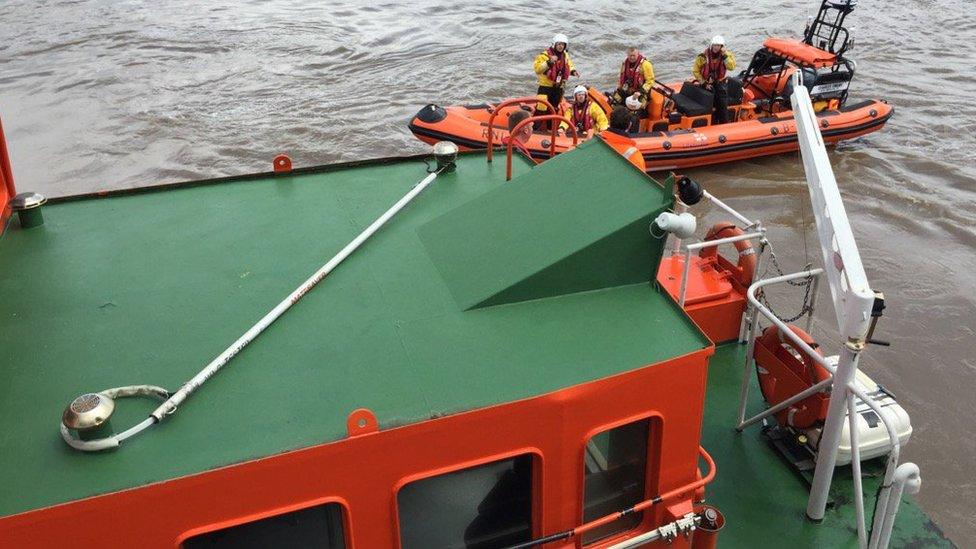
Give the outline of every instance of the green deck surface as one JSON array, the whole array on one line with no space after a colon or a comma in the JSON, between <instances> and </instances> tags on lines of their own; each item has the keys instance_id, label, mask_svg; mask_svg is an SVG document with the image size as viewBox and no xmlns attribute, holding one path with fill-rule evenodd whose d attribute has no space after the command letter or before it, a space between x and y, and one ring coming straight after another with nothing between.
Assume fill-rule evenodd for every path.
<instances>
[{"instance_id":1,"label":"green deck surface","mask_svg":"<svg viewBox=\"0 0 976 549\"><path fill-rule=\"evenodd\" d=\"M143 382L176 389L426 174L420 161L345 167L313 174L261 178L45 206L45 227L24 232L14 221L0 240L0 377L4 386L0 409L5 425L0 437L0 516L187 475L344 437L347 413L362 406L375 411L382 429L548 392L702 348L708 344L670 300L645 283L629 283L654 269L659 241L637 249L632 244L662 203L654 184L596 141L531 170L551 200L539 214L548 224L531 219L522 175L506 187L502 161L486 168L483 154L462 155L458 173L445 175L182 406L172 418L110 453L84 454L68 449L57 433L62 407L81 392ZM850 468L839 468L833 492L838 503L819 526L805 520L806 487L764 443L757 428L733 433L743 347L720 346L710 363L703 443L717 461L718 475L707 497L726 514L727 524L720 537L720 547L853 547L855 543ZM893 547L950 545L914 503L906 499L896 525ZM153 402L121 400L112 424L123 429L146 416ZM600 185L627 203L600 202L578 185ZM511 270L478 260L483 249L504 256ZM586 154L596 181L581 180L578 160ZM865 489L870 514L878 479L868 477ZM546 234L553 246L540 246L538 234L548 226L557 229ZM471 207L490 203L493 215L480 215ZM524 242L507 234L524 223ZM605 278L593 277L595 261L606 267ZM754 386L749 411L762 409ZM594 206L581 209L577 194ZM590 291L547 297L573 289Z\"/></svg>"},{"instance_id":2,"label":"green deck surface","mask_svg":"<svg viewBox=\"0 0 976 549\"><path fill-rule=\"evenodd\" d=\"M427 174L421 161L361 166L315 174L268 178L101 199L89 199L45 206L45 226L23 231L14 222L0 241L0 324L3 432L0 436L0 516L185 475L345 437L347 414L359 407L371 408L384 428L542 394L691 352L709 344L670 299L645 283L464 311L455 301L418 236L418 228L471 200L504 190L504 162L487 167L482 154L462 155L457 173L444 175L194 395L169 419L110 453L85 454L67 448L56 429L64 406L79 393L144 382L175 390ZM638 170L618 171L624 160L605 145L596 142L575 156L588 156L596 174L611 172L647 196L645 208L628 208L630 217L644 212L645 230L665 191ZM532 182L517 178L507 185L602 184L598 176L586 182L577 176L572 154L532 169ZM116 430L134 424L154 407L152 400L122 399L112 420ZM605 236L604 227L577 216L574 222L592 229L576 231L572 245L582 247ZM487 246L487 234L468 238L472 246ZM568 197L549 209L576 208ZM606 360L606 348L616 348L615 360Z\"/></svg>"}]
</instances>

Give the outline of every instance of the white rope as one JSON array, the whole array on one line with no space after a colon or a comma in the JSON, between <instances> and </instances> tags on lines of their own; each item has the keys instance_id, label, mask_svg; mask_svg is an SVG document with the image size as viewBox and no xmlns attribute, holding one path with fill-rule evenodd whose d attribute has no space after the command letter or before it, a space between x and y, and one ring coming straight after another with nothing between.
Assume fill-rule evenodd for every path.
<instances>
[{"instance_id":1,"label":"white rope","mask_svg":"<svg viewBox=\"0 0 976 549\"><path fill-rule=\"evenodd\" d=\"M276 306L172 395L159 388L167 397L161 405L151 413L150 417L133 427L119 434L101 439L87 441L83 441L71 435L70 431L62 423L60 432L65 441L74 448L84 451L98 451L118 447L122 441L139 433L176 411L177 407L207 380L215 374L287 310L296 303L360 246L434 181L443 167L430 174L418 183L405 195L287 297ZM115 391L150 386L132 386L125 388L109 389ZM156 396L155 392L149 391L153 395L138 393L138 396ZM118 396L137 396L134 393Z\"/></svg>"}]
</instances>

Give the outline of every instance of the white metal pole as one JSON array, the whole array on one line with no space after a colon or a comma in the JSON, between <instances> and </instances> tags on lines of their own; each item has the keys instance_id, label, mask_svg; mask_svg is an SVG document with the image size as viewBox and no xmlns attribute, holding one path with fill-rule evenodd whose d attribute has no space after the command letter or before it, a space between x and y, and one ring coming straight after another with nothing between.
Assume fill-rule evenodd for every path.
<instances>
[{"instance_id":1,"label":"white metal pole","mask_svg":"<svg viewBox=\"0 0 976 549\"><path fill-rule=\"evenodd\" d=\"M742 223L745 228L752 227L754 223L734 209L712 195L707 191L703 190L703 195L717 206L734 217Z\"/></svg>"},{"instance_id":2,"label":"white metal pole","mask_svg":"<svg viewBox=\"0 0 976 549\"><path fill-rule=\"evenodd\" d=\"M676 255L680 252L682 241L678 236L672 233L671 236L671 256ZM675 214L679 215L686 212L689 208L678 198L675 203Z\"/></svg>"},{"instance_id":3,"label":"white metal pole","mask_svg":"<svg viewBox=\"0 0 976 549\"><path fill-rule=\"evenodd\" d=\"M894 477L894 486L889 496L890 501L886 507L881 529L875 533L879 540L874 545L883 549L888 546L903 493L906 487L911 494L918 493L921 483L919 468L913 463L904 463L897 468Z\"/></svg>"},{"instance_id":4,"label":"white metal pole","mask_svg":"<svg viewBox=\"0 0 976 549\"><path fill-rule=\"evenodd\" d=\"M745 414L748 396L750 369L755 343L755 333L758 326L759 313L763 314L780 329L782 334L790 338L803 350L817 362L826 365L826 361L803 341L802 341L777 318L761 304L755 296L755 292L762 287L786 281L820 274L824 271L818 268L806 271L774 277L768 279L756 281L747 289L747 296L748 302L754 309L748 340L747 351L743 367L742 383L740 389L740 399L736 425L736 429L741 431L744 426Z\"/></svg>"},{"instance_id":5,"label":"white metal pole","mask_svg":"<svg viewBox=\"0 0 976 549\"><path fill-rule=\"evenodd\" d=\"M692 260L691 249L686 246L683 262L683 270L679 294L679 306L683 309L685 305L688 279L690 272L690 265Z\"/></svg>"},{"instance_id":6,"label":"white metal pole","mask_svg":"<svg viewBox=\"0 0 976 549\"><path fill-rule=\"evenodd\" d=\"M860 549L865 549L867 545L867 538L865 528L865 517L861 471L857 417L854 393L848 391L847 404L848 425L851 449L851 463L854 491L858 540Z\"/></svg>"},{"instance_id":7,"label":"white metal pole","mask_svg":"<svg viewBox=\"0 0 976 549\"><path fill-rule=\"evenodd\" d=\"M863 342L848 341L842 349L835 374L825 423L818 446L818 454L806 513L809 518L818 521L824 518L829 489L836 464L838 448L842 432L848 393L848 385L853 381L857 366L859 352L863 347Z\"/></svg>"},{"instance_id":8,"label":"white metal pole","mask_svg":"<svg viewBox=\"0 0 976 549\"><path fill-rule=\"evenodd\" d=\"M832 376L815 384L785 400L746 420L741 420L735 429L740 432L745 428L790 406L830 387L833 381Z\"/></svg>"},{"instance_id":9,"label":"white metal pole","mask_svg":"<svg viewBox=\"0 0 976 549\"><path fill-rule=\"evenodd\" d=\"M296 303L390 219L408 204L435 180L439 171L430 174L417 184L413 188L322 267L207 365L151 414L157 424L166 416L173 412L186 398L217 372L287 310Z\"/></svg>"},{"instance_id":10,"label":"white metal pole","mask_svg":"<svg viewBox=\"0 0 976 549\"><path fill-rule=\"evenodd\" d=\"M809 308L807 315L807 318L805 326L805 331L810 334L812 326L813 319L819 288L820 275L817 275L811 282Z\"/></svg>"}]
</instances>

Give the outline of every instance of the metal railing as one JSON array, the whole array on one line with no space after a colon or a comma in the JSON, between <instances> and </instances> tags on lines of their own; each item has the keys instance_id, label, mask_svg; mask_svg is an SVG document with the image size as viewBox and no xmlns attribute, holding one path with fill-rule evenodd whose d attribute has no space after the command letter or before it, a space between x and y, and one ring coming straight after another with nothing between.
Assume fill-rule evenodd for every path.
<instances>
[{"instance_id":1,"label":"metal railing","mask_svg":"<svg viewBox=\"0 0 976 549\"><path fill-rule=\"evenodd\" d=\"M825 269L817 268L756 281L763 269L768 243L761 223L752 221L704 190L702 195L753 232L734 237L686 244L675 238L672 254L683 253L684 262L678 302L685 307L692 252L708 247L732 243L758 237L760 245L754 275L755 282L747 289L747 305L743 318L740 341L748 344L743 369L742 381L735 431L740 431L817 393L831 390L839 368L815 351L812 347L797 336L757 295L762 288L799 279L812 278L806 324L808 332L811 327L819 283ZM848 341L844 348L849 367L844 382L845 389L837 406L845 406L850 437L852 475L859 547L871 549L887 547L902 495L906 489L911 493L917 493L921 481L918 467L910 462L899 466L900 444L896 428L877 402L854 382L858 354L864 347L864 341ZM829 372L830 377L749 418L745 418L756 337L760 315L772 322L800 350L805 353ZM859 399L875 413L884 425L891 446L873 519L870 540L866 527L855 399ZM835 464L839 441L828 448L821 445L818 463L823 455L827 455L826 463ZM811 490L811 502L818 496L817 490L822 490L824 495L829 487L829 477L825 483ZM675 212L684 211L686 206L679 201ZM839 433L842 423L835 426Z\"/></svg>"},{"instance_id":2,"label":"metal railing","mask_svg":"<svg viewBox=\"0 0 976 549\"><path fill-rule=\"evenodd\" d=\"M753 282L747 292L747 297L753 312L748 338L749 343L745 359L736 430L740 432L745 428L790 406L816 393L828 390L833 384L838 368L800 338L766 306L756 296L757 291L764 287L801 278L816 277L823 273L823 269L814 269ZM920 480L917 466L908 462L899 467L900 443L896 428L877 402L854 382L853 373L846 382L845 402L850 436L852 477L854 484L856 517L859 546L871 549L887 546L903 491L907 486L912 493L917 492ZM748 391L749 379L753 365L753 354L759 314L775 325L795 346L829 372L829 378L748 419L744 418ZM886 466L885 473L873 520L870 540L867 539L857 428L857 416L855 408L855 396L868 406L880 419L886 430L891 447ZM863 349L864 343L848 341L845 345L845 351L854 355L851 359L856 369L857 354ZM834 455L832 463L836 461L837 446L825 449Z\"/></svg>"},{"instance_id":3,"label":"metal railing","mask_svg":"<svg viewBox=\"0 0 976 549\"><path fill-rule=\"evenodd\" d=\"M690 259L692 252L711 247L738 242L755 238L761 239L764 236L762 232L752 232L736 236L713 240L708 240L690 244L683 245L684 257L683 271L680 288L679 297L679 303L682 308L685 306L687 289L687 285L691 263Z\"/></svg>"},{"instance_id":4,"label":"metal railing","mask_svg":"<svg viewBox=\"0 0 976 549\"><path fill-rule=\"evenodd\" d=\"M492 162L494 149L494 122L496 117L500 114L503 109L516 105L543 104L548 108L550 113L558 113L557 109L545 98L540 98L536 96L527 96L523 97L509 99L502 102L492 108L487 125L487 162ZM555 141L553 138L553 154L554 150Z\"/></svg>"}]
</instances>

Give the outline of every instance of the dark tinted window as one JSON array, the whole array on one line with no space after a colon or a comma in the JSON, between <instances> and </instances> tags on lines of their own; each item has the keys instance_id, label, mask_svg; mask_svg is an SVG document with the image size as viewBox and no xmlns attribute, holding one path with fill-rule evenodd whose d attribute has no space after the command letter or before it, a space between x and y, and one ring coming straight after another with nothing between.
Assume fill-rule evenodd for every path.
<instances>
[{"instance_id":1,"label":"dark tinted window","mask_svg":"<svg viewBox=\"0 0 976 549\"><path fill-rule=\"evenodd\" d=\"M530 540L531 533L532 456L520 456L513 459L499 461L410 483L402 488L397 496L401 545L403 549L492 549Z\"/></svg>"},{"instance_id":2,"label":"dark tinted window","mask_svg":"<svg viewBox=\"0 0 976 549\"><path fill-rule=\"evenodd\" d=\"M186 549L218 548L222 549L279 548L302 548L341 549L345 548L341 505L332 503L308 508L266 518L189 538L182 545Z\"/></svg>"},{"instance_id":3,"label":"dark tinted window","mask_svg":"<svg viewBox=\"0 0 976 549\"><path fill-rule=\"evenodd\" d=\"M592 437L585 447L584 523L624 509L643 500L645 496L645 487L647 444L649 433L649 420L641 420L602 432ZM643 513L635 513L584 534L583 542L588 543L636 527L641 521Z\"/></svg>"}]
</instances>

